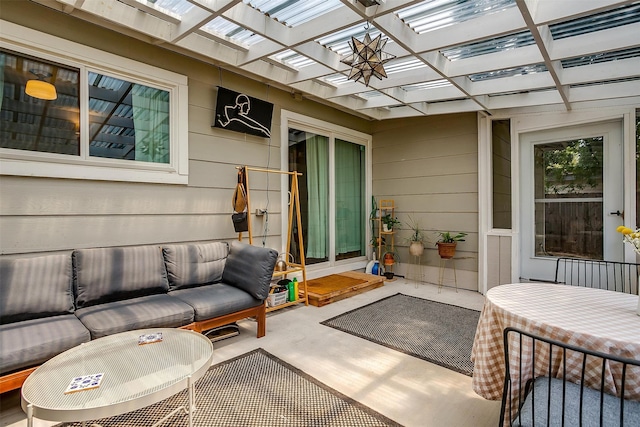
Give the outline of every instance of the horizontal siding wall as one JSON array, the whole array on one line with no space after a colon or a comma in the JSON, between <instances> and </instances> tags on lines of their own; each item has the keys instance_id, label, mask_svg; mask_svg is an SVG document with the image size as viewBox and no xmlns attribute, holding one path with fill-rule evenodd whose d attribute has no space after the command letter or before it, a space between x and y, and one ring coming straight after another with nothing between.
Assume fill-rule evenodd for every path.
<instances>
[{"instance_id":1,"label":"horizontal siding wall","mask_svg":"<svg viewBox=\"0 0 640 427\"><path fill-rule=\"evenodd\" d=\"M0 18L17 24L187 76L189 89L189 185L170 185L5 176L0 176L0 253L11 257L47 253L66 252L78 248L216 240L229 240L237 238L231 222L231 200L236 181L237 165L280 169L280 110L286 109L363 132L370 133L370 122L309 100L295 101L290 93L273 88L266 84L126 36L73 18L61 12L29 2L3 2ZM270 139L212 128L218 85L275 104ZM253 209L269 207L268 232L264 231L265 217L252 216L254 244L261 244L264 233L267 246L280 250L281 233L280 176L251 172L250 177L250 196Z\"/></svg>"},{"instance_id":2,"label":"horizontal siding wall","mask_svg":"<svg viewBox=\"0 0 640 427\"><path fill-rule=\"evenodd\" d=\"M402 224L395 237L395 244L400 253L401 263L394 271L414 278L419 274L426 282L439 283L440 261L435 245L439 231L464 232L469 233L465 241L458 243L455 263L458 287L477 290L478 206L478 180L477 122L475 113L386 121L373 124L373 193L377 200L394 199L398 218ZM420 260L421 269L414 267L417 261L409 255L407 237L411 234L406 225L410 217L418 221L428 241L425 245L426 249ZM444 275L444 285L453 286L452 263L448 261Z\"/></svg>"}]
</instances>

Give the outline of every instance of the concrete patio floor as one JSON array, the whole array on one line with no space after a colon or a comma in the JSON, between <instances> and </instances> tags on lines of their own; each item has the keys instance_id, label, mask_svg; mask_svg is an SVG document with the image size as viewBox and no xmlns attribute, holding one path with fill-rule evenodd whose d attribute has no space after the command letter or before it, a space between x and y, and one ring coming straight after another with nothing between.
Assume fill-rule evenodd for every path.
<instances>
[{"instance_id":1,"label":"concrete patio floor","mask_svg":"<svg viewBox=\"0 0 640 427\"><path fill-rule=\"evenodd\" d=\"M321 321L393 294L401 293L478 310L483 307L484 297L479 293L445 287L439 293L436 285L412 282L399 278L382 287L321 307L299 305L268 313L266 337L255 339L256 323L248 319L239 323L240 335L214 343L214 364L260 347L342 393L407 427L458 427L494 427L498 424L500 402L486 400L475 394L471 388L471 378L431 363L387 348L320 324ZM27 426L26 417L20 407L18 390L1 396L0 409L1 426L22 427ZM34 427L50 426L57 423L35 420Z\"/></svg>"}]
</instances>

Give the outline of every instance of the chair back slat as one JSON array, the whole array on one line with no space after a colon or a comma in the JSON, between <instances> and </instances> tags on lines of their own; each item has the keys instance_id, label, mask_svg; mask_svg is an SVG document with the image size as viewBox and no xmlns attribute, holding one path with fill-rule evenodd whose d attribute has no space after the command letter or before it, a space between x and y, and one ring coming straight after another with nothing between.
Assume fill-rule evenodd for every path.
<instances>
[{"instance_id":1,"label":"chair back slat","mask_svg":"<svg viewBox=\"0 0 640 427\"><path fill-rule=\"evenodd\" d=\"M626 396L634 394L633 390L627 390L629 385L640 383L640 360L590 350L509 327L504 330L505 378L499 426L606 426L635 427L640 426L640 400L631 400Z\"/></svg>"},{"instance_id":2,"label":"chair back slat","mask_svg":"<svg viewBox=\"0 0 640 427\"><path fill-rule=\"evenodd\" d=\"M623 262L587 259L566 257L560 257L556 262L555 283L577 286L596 288L638 295L638 276L640 272L640 264Z\"/></svg>"}]
</instances>

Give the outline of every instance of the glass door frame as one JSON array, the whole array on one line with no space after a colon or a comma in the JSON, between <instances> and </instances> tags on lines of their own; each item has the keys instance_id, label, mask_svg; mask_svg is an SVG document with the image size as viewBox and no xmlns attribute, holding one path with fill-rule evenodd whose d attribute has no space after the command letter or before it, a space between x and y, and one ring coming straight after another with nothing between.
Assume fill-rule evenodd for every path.
<instances>
[{"instance_id":1,"label":"glass door frame","mask_svg":"<svg viewBox=\"0 0 640 427\"><path fill-rule=\"evenodd\" d=\"M624 172L622 154L622 120L612 121L598 121L577 126L566 126L523 133L519 135L520 155L520 213L521 217L520 250L520 277L529 280L553 280L557 256L541 256L536 254L535 203L533 154L536 146L563 141L603 136L603 194L601 202L603 213L603 259L622 262L624 249L622 242L615 228L623 223L622 218L612 216L609 212L613 210L624 210L623 176Z\"/></svg>"},{"instance_id":2,"label":"glass door frame","mask_svg":"<svg viewBox=\"0 0 640 427\"><path fill-rule=\"evenodd\" d=\"M492 116L482 112L478 113L478 209L479 213L478 282L478 291L483 294L497 284L489 281L488 270L503 266L498 263L498 256L508 264L505 268L512 284L519 281L521 252L520 243L521 226L520 221L520 187L521 173L519 165L520 134L524 133L567 126L614 120L622 120L624 176L623 181L624 211L634 213L625 215L624 224L632 229L636 225L636 110L640 106L632 100L623 105L619 102L614 105L605 103L584 109L576 108L570 111L541 111L537 109L506 109L494 111ZM512 225L511 229L497 229L492 226L492 167L491 120L511 119L511 163ZM637 257L631 245L624 245L624 261L629 262L637 262ZM506 242L504 252L497 253L489 249L490 241L494 242L498 239Z\"/></svg>"},{"instance_id":3,"label":"glass door frame","mask_svg":"<svg viewBox=\"0 0 640 427\"><path fill-rule=\"evenodd\" d=\"M363 145L365 149L365 189L364 212L369 213L366 209L372 194L372 159L371 155L372 139L371 135L331 123L286 110L281 110L281 145L280 149L282 170L288 170L288 143L289 129L292 128L329 137L329 224L329 261L307 266L307 270L329 274L363 268L366 266L371 252L368 243L371 237L368 217L363 219L363 227L366 232L365 243L365 255L344 260L336 261L335 238L335 169L334 157L335 151L333 142L338 138L356 144ZM283 214L281 220L281 227L283 231L281 235L282 248L286 247L286 240L288 201L288 180L281 178L281 210Z\"/></svg>"}]
</instances>

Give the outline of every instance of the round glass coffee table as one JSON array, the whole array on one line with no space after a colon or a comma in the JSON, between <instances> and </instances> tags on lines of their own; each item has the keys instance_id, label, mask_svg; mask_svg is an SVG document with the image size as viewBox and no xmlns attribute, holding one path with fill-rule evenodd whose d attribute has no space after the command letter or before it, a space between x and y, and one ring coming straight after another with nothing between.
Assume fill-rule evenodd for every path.
<instances>
[{"instance_id":1,"label":"round glass coffee table","mask_svg":"<svg viewBox=\"0 0 640 427\"><path fill-rule=\"evenodd\" d=\"M189 408L180 407L155 424L161 423L179 411L189 414L189 426L193 425L193 413L195 409L195 399L193 385L209 369L213 355L213 346L210 340L202 335L185 329L156 328L124 332L94 340L80 345L54 357L36 369L26 380L21 391L21 402L23 410L27 413L28 426L32 427L34 417L45 420L63 422L84 421L114 416L142 408L158 402L188 388Z\"/></svg>"}]
</instances>

